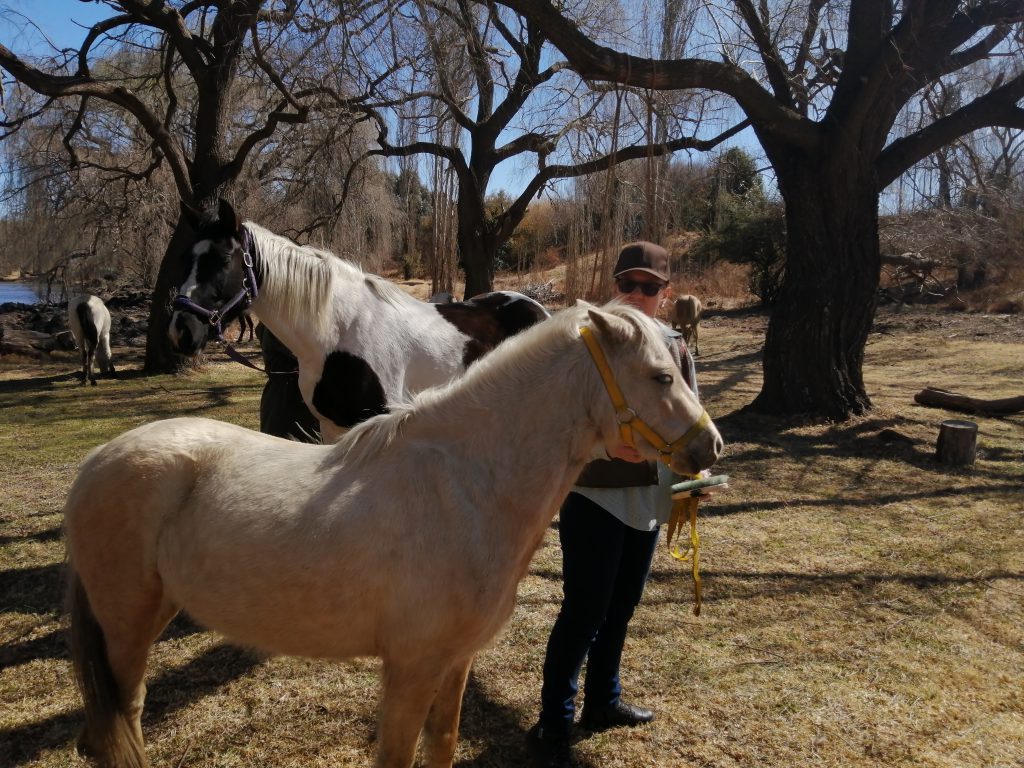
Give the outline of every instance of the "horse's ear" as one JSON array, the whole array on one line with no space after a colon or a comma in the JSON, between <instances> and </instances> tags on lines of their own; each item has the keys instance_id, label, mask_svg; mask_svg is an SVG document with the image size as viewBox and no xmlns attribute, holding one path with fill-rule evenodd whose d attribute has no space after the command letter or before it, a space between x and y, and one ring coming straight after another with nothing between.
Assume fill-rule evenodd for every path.
<instances>
[{"instance_id":1,"label":"horse's ear","mask_svg":"<svg viewBox=\"0 0 1024 768\"><path fill-rule=\"evenodd\" d=\"M631 326L623 320L610 314L602 312L596 309L588 309L588 315L593 325L600 335L610 341L616 341L627 342L631 337Z\"/></svg>"},{"instance_id":2,"label":"horse's ear","mask_svg":"<svg viewBox=\"0 0 1024 768\"><path fill-rule=\"evenodd\" d=\"M241 227L241 220L231 205L227 200L220 198L219 203L219 221L222 226L227 227L233 232L238 232Z\"/></svg>"},{"instance_id":3,"label":"horse's ear","mask_svg":"<svg viewBox=\"0 0 1024 768\"><path fill-rule=\"evenodd\" d=\"M182 217L185 218L192 230L197 233L200 230L203 218L202 213L182 200L180 203Z\"/></svg>"}]
</instances>

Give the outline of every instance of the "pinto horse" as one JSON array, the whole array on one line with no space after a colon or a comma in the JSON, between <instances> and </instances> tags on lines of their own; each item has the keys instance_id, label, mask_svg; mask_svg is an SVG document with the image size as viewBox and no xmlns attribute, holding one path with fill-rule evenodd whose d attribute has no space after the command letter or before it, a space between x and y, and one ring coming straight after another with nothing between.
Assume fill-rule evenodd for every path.
<instances>
[{"instance_id":1,"label":"pinto horse","mask_svg":"<svg viewBox=\"0 0 1024 768\"><path fill-rule=\"evenodd\" d=\"M172 347L181 354L193 355L247 306L298 359L298 383L304 402L319 420L324 442L333 442L349 427L406 401L411 394L450 381L504 339L549 316L541 304L515 292L494 292L463 302L432 304L417 300L395 286L326 251L298 245L251 222L241 223L230 204L222 200L217 217L211 220L184 205L183 211L195 234L168 331Z\"/></svg>"},{"instance_id":2,"label":"pinto horse","mask_svg":"<svg viewBox=\"0 0 1024 768\"><path fill-rule=\"evenodd\" d=\"M97 362L102 372L111 376L115 375L110 346L111 316L104 302L97 296L87 294L71 299L68 303L68 321L73 337L81 352L82 362L82 385L88 382L95 386L97 382L92 363Z\"/></svg>"},{"instance_id":3,"label":"pinto horse","mask_svg":"<svg viewBox=\"0 0 1024 768\"><path fill-rule=\"evenodd\" d=\"M626 439L646 458L660 458L678 472L693 474L715 463L723 444L717 430L685 383L653 321L632 308L615 303L602 310L579 304L507 341L449 385L432 389L352 429L333 445L307 445L207 419L181 418L144 424L90 453L72 486L65 506L73 664L85 703L86 723L78 748L112 768L146 765L141 725L146 659L150 646L179 609L238 643L276 653L336 659L372 655L384 660L376 767L409 768L422 730L425 765L448 768L453 762L464 685L474 655L491 640L512 613L517 587L553 515L599 442L612 449Z\"/></svg>"}]
</instances>

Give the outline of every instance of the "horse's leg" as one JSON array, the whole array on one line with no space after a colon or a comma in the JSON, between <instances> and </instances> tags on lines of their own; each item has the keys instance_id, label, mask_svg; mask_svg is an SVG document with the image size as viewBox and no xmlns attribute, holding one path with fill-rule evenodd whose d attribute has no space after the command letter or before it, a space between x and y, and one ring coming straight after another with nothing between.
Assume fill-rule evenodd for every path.
<instances>
[{"instance_id":1,"label":"horse's leg","mask_svg":"<svg viewBox=\"0 0 1024 768\"><path fill-rule=\"evenodd\" d=\"M418 737L444 675L433 671L433 666L420 659L414 661L404 660L400 662L385 660L383 676L383 688L378 729L378 750L375 764L376 768L410 768L414 760Z\"/></svg>"},{"instance_id":2,"label":"horse's leg","mask_svg":"<svg viewBox=\"0 0 1024 768\"><path fill-rule=\"evenodd\" d=\"M86 724L78 743L79 753L96 757L107 768L142 768L147 765L141 726L141 717L145 694L144 675L149 648L178 610L165 602L156 578L151 585L132 585L130 593L122 590L95 589L97 606L92 605L78 574L72 574L69 602L71 616L72 656L85 706Z\"/></svg>"},{"instance_id":3,"label":"horse's leg","mask_svg":"<svg viewBox=\"0 0 1024 768\"><path fill-rule=\"evenodd\" d=\"M116 373L114 365L112 361L112 357L109 334L100 338L100 346L99 350L101 366L101 370L110 377L114 377Z\"/></svg>"},{"instance_id":4,"label":"horse's leg","mask_svg":"<svg viewBox=\"0 0 1024 768\"><path fill-rule=\"evenodd\" d=\"M89 356L87 343L83 340L81 348L82 368L82 377L81 384L83 385L87 383L89 376Z\"/></svg>"},{"instance_id":5,"label":"horse's leg","mask_svg":"<svg viewBox=\"0 0 1024 768\"><path fill-rule=\"evenodd\" d=\"M473 656L453 664L444 678L427 718L424 731L424 754L428 768L448 768L452 766L457 744L459 724L463 695Z\"/></svg>"}]
</instances>

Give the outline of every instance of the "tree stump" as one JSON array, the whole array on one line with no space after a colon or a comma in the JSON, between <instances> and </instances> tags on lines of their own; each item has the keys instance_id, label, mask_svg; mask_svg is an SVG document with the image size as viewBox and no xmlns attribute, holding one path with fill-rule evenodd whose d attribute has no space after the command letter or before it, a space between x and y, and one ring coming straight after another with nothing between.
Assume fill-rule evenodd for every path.
<instances>
[{"instance_id":1,"label":"tree stump","mask_svg":"<svg viewBox=\"0 0 1024 768\"><path fill-rule=\"evenodd\" d=\"M974 422L963 420L948 420L940 423L940 430L937 442L936 457L942 463L955 466L973 465L975 461L978 425Z\"/></svg>"}]
</instances>

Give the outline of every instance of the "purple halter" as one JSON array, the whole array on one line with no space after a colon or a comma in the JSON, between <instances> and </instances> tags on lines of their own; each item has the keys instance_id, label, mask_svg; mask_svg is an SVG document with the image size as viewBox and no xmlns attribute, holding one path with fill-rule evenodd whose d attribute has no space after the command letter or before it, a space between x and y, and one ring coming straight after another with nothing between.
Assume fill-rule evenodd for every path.
<instances>
[{"instance_id":1,"label":"purple halter","mask_svg":"<svg viewBox=\"0 0 1024 768\"><path fill-rule=\"evenodd\" d=\"M179 294L172 300L172 308L189 311L205 319L216 332L216 340L223 341L222 318L235 306L244 301L243 309L248 308L258 297L259 293L254 271L254 265L252 253L255 249L251 234L243 224L241 230L242 261L245 274L242 281L242 288L237 294L218 309L210 310L198 304L189 297L183 294Z\"/></svg>"}]
</instances>

